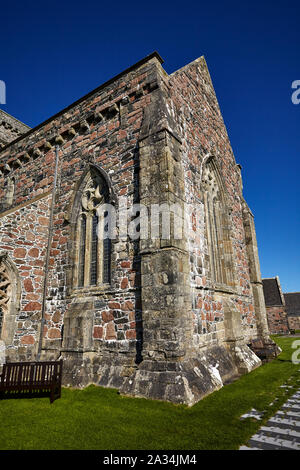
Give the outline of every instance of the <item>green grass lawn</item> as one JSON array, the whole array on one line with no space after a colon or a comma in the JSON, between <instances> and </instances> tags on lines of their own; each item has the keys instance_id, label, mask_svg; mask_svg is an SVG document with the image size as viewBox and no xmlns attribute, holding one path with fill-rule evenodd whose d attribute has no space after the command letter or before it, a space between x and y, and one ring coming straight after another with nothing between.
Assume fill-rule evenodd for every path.
<instances>
[{"instance_id":1,"label":"green grass lawn","mask_svg":"<svg viewBox=\"0 0 300 470\"><path fill-rule=\"evenodd\" d=\"M0 400L0 449L87 449L110 450L168 450L237 449L249 439L260 427L300 385L300 364L296 365L291 362L293 338L275 337L276 341L283 350L280 356L275 360L242 377L233 383L210 395L191 408L150 400L121 397L116 390L90 386L83 390L62 389L62 397L50 405L49 398L17 399ZM266 412L263 422L251 418L240 420L240 416L252 408ZM279 386L287 382L294 387L287 392ZM268 406L277 398L275 405Z\"/></svg>"}]
</instances>

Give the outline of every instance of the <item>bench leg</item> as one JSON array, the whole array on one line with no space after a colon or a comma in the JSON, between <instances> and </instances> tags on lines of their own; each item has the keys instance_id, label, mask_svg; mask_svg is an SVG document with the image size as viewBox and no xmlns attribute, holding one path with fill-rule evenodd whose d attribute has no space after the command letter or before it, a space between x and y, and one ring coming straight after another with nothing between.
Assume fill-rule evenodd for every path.
<instances>
[{"instance_id":1,"label":"bench leg","mask_svg":"<svg viewBox=\"0 0 300 470\"><path fill-rule=\"evenodd\" d=\"M55 391L54 387L51 387L50 398L50 404L51 404L53 403L55 398L54 397L54 391Z\"/></svg>"}]
</instances>

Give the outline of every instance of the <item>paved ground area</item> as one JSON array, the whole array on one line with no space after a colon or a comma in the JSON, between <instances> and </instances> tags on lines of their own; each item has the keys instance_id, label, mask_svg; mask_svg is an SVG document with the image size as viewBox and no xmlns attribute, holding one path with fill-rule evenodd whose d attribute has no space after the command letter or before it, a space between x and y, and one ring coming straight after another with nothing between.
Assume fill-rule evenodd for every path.
<instances>
[{"instance_id":1,"label":"paved ground area","mask_svg":"<svg viewBox=\"0 0 300 470\"><path fill-rule=\"evenodd\" d=\"M239 450L300 450L300 387L297 392L287 400L280 410L263 426L260 429L256 434L252 436L246 446L241 446Z\"/></svg>"}]
</instances>

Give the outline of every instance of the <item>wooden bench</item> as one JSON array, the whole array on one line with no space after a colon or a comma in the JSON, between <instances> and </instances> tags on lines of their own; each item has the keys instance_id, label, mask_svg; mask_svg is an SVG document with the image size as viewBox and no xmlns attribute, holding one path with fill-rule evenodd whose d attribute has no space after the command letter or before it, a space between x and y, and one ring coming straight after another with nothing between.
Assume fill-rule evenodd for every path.
<instances>
[{"instance_id":1,"label":"wooden bench","mask_svg":"<svg viewBox=\"0 0 300 470\"><path fill-rule=\"evenodd\" d=\"M38 392L50 393L50 403L61 396L62 364L63 360L55 362L54 361L44 362L26 362L4 363L2 373L0 376L0 396L2 397L7 395L12 391L15 395L18 391L25 397L31 394L32 395Z\"/></svg>"}]
</instances>

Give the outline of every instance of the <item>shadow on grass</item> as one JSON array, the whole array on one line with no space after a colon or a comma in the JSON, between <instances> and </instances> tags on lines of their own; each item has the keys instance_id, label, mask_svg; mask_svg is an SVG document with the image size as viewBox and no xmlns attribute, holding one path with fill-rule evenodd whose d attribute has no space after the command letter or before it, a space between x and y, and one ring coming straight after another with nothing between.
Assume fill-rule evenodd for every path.
<instances>
[{"instance_id":1,"label":"shadow on grass","mask_svg":"<svg viewBox=\"0 0 300 470\"><path fill-rule=\"evenodd\" d=\"M50 391L34 391L30 392L24 391L8 391L0 393L0 401L4 400L17 399L26 399L31 398L29 399L40 398L49 398L50 400Z\"/></svg>"}]
</instances>

